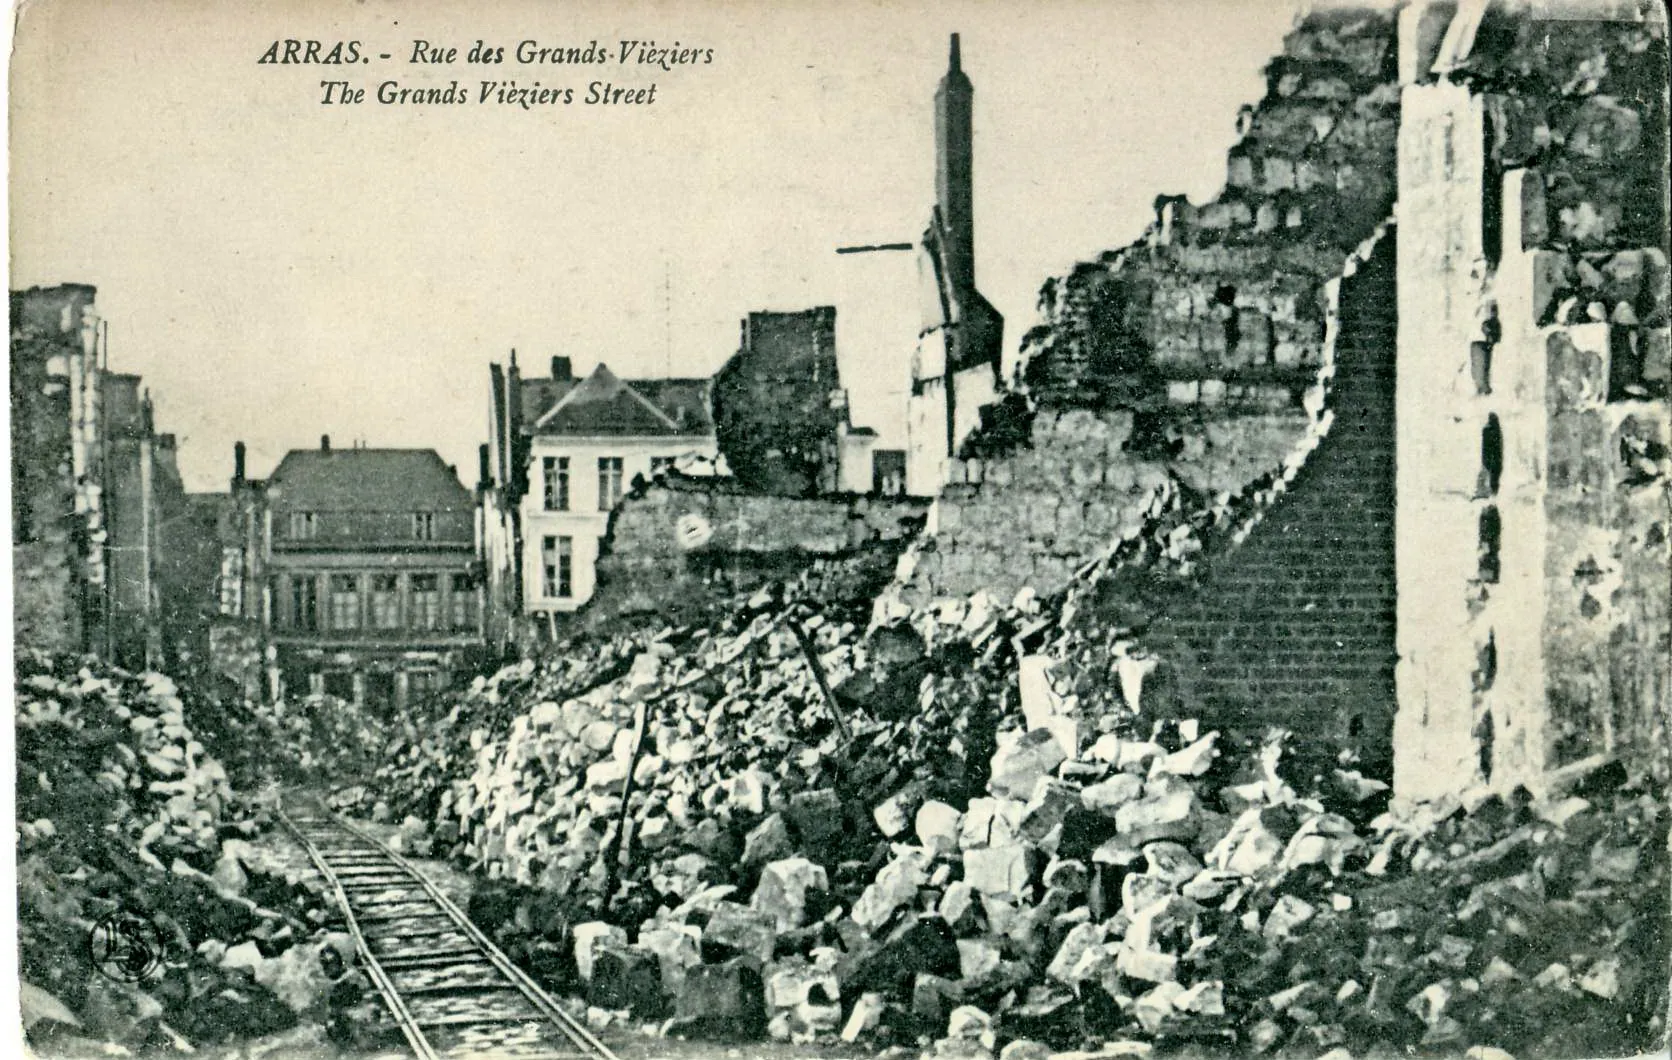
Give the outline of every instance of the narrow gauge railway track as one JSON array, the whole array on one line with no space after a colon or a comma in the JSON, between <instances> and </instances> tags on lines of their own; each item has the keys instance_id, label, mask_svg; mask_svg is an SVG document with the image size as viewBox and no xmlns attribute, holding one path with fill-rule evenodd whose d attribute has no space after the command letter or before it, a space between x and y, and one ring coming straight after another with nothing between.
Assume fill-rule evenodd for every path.
<instances>
[{"instance_id":1,"label":"narrow gauge railway track","mask_svg":"<svg viewBox=\"0 0 1672 1060\"><path fill-rule=\"evenodd\" d=\"M464 1060L481 1056L514 1060L617 1060L611 1051L510 961L425 874L367 833L317 804L278 814L282 823L299 838L342 909L362 966L419 1060Z\"/></svg>"}]
</instances>

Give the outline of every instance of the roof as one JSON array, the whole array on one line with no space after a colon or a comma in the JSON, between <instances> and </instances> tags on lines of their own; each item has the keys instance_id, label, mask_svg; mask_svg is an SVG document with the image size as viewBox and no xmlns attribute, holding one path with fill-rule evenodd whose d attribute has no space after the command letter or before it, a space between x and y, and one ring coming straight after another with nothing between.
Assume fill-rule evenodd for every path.
<instances>
[{"instance_id":1,"label":"roof","mask_svg":"<svg viewBox=\"0 0 1672 1060\"><path fill-rule=\"evenodd\" d=\"M713 426L708 406L708 379L662 379L622 380L601 363L583 381L536 379L523 381L523 411L528 433L538 435L573 435L680 436L712 434Z\"/></svg>"},{"instance_id":2,"label":"roof","mask_svg":"<svg viewBox=\"0 0 1672 1060\"><path fill-rule=\"evenodd\" d=\"M294 450L287 453L268 480L268 495L275 507L313 511L360 511L470 510L474 504L473 494L462 485L454 472L433 449L390 449L354 448Z\"/></svg>"}]
</instances>

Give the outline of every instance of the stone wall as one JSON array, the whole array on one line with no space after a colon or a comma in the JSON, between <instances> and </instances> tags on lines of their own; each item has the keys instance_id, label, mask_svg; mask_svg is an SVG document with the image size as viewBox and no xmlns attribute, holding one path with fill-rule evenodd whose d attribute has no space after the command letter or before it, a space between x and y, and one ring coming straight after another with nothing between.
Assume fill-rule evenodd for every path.
<instances>
[{"instance_id":1,"label":"stone wall","mask_svg":"<svg viewBox=\"0 0 1672 1060\"><path fill-rule=\"evenodd\" d=\"M927 502L912 499L841 495L816 498L783 497L749 492L733 480L685 478L671 472L624 499L613 513L598 564L598 591L584 614L594 622L626 614L655 613L674 621L693 617L719 598L812 571L839 577L829 567L859 556L875 556L884 567L883 581L893 572L893 558L921 528Z\"/></svg>"},{"instance_id":2,"label":"stone wall","mask_svg":"<svg viewBox=\"0 0 1672 1060\"><path fill-rule=\"evenodd\" d=\"M1404 117L1399 154L1401 232L1398 468L1399 708L1395 732L1395 790L1416 798L1455 793L1472 785L1539 787L1566 767L1586 768L1615 755L1667 773L1667 706L1672 694L1672 628L1666 605L1672 582L1667 403L1666 50L1664 14L1656 7L1621 3L1555 10L1536 4L1510 12L1415 5L1402 16Z\"/></svg>"},{"instance_id":3,"label":"stone wall","mask_svg":"<svg viewBox=\"0 0 1672 1060\"><path fill-rule=\"evenodd\" d=\"M1323 333L1322 285L1391 209L1399 96L1393 63L1395 26L1385 12L1340 10L1310 14L1285 40L1284 52L1267 67L1267 95L1239 116L1240 140L1229 153L1225 188L1213 201L1196 207L1180 196L1159 196L1155 221L1144 239L1047 283L1039 296L1043 322L1024 337L1022 379L1046 404L1126 404L1152 398L1166 383L1209 379L1235 386L1263 386L1276 395L1306 385L1319 362ZM1187 385L1166 388L1174 401L1195 401L1202 391Z\"/></svg>"},{"instance_id":4,"label":"stone wall","mask_svg":"<svg viewBox=\"0 0 1672 1060\"><path fill-rule=\"evenodd\" d=\"M1017 383L1037 417L1030 425L987 424L965 443L932 519L933 547L923 547L909 591L930 598L987 589L1006 597L1024 584L1046 594L1065 587L1073 570L1101 555L1181 493L1197 509L1243 492L1278 468L1306 437L1312 412L1303 405L1325 361L1327 284L1391 210L1399 96L1394 61L1395 22L1385 11L1331 11L1311 14L1286 38L1283 54L1269 65L1266 97L1239 117L1240 140L1229 154L1226 187L1212 202L1196 207L1178 195L1158 197L1156 219L1143 239L1045 283L1040 296L1041 322L1023 338Z\"/></svg>"},{"instance_id":5,"label":"stone wall","mask_svg":"<svg viewBox=\"0 0 1672 1060\"><path fill-rule=\"evenodd\" d=\"M1042 409L1030 417L1026 445L988 458L970 456L952 463L952 484L942 490L931 515L932 538L919 552L906 589L909 602L987 591L1008 602L1024 585L1048 595L1065 587L1078 567L1132 534L1180 490L1208 497L1235 492L1278 465L1305 430L1306 419L1299 409L1287 408L1240 415L1197 408L1173 417L1152 439L1134 438L1136 415L1130 410Z\"/></svg>"}]
</instances>

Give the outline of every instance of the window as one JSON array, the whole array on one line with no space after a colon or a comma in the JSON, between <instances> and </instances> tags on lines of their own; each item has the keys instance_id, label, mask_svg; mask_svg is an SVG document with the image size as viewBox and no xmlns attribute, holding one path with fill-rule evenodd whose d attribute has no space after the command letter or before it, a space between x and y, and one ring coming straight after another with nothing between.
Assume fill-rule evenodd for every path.
<instances>
[{"instance_id":1,"label":"window","mask_svg":"<svg viewBox=\"0 0 1672 1060\"><path fill-rule=\"evenodd\" d=\"M387 574L373 575L371 589L371 614L373 627L380 629L398 629L400 622L399 603L399 575Z\"/></svg>"},{"instance_id":2,"label":"window","mask_svg":"<svg viewBox=\"0 0 1672 1060\"><path fill-rule=\"evenodd\" d=\"M542 550L543 570L543 595L547 598L568 598L573 596L573 539L567 536L559 537L544 537Z\"/></svg>"},{"instance_id":3,"label":"window","mask_svg":"<svg viewBox=\"0 0 1672 1060\"><path fill-rule=\"evenodd\" d=\"M220 612L227 615L240 615L242 611L242 589L244 569L244 557L241 549L234 547L228 547L223 549L219 579L218 583Z\"/></svg>"},{"instance_id":4,"label":"window","mask_svg":"<svg viewBox=\"0 0 1672 1060\"><path fill-rule=\"evenodd\" d=\"M438 628L441 615L440 610L439 575L432 574L416 574L411 577L413 627L422 630L432 630Z\"/></svg>"},{"instance_id":5,"label":"window","mask_svg":"<svg viewBox=\"0 0 1672 1060\"><path fill-rule=\"evenodd\" d=\"M419 512L413 514L412 530L413 540L428 541L434 540L435 532L435 514L430 512Z\"/></svg>"},{"instance_id":6,"label":"window","mask_svg":"<svg viewBox=\"0 0 1672 1060\"><path fill-rule=\"evenodd\" d=\"M451 576L449 606L450 620L453 629L472 629L475 625L475 590L470 574L455 573Z\"/></svg>"},{"instance_id":7,"label":"window","mask_svg":"<svg viewBox=\"0 0 1672 1060\"><path fill-rule=\"evenodd\" d=\"M291 595L291 623L295 628L305 630L316 630L318 626L318 584L316 579L310 576L297 576L292 579L290 587Z\"/></svg>"},{"instance_id":8,"label":"window","mask_svg":"<svg viewBox=\"0 0 1672 1060\"><path fill-rule=\"evenodd\" d=\"M360 607L358 589L358 576L350 574L331 575L330 583L331 597L331 620L333 629L355 629L360 625Z\"/></svg>"},{"instance_id":9,"label":"window","mask_svg":"<svg viewBox=\"0 0 1672 1060\"><path fill-rule=\"evenodd\" d=\"M1488 506L1482 510L1478 523L1479 539L1478 549L1479 581L1493 585L1499 581L1501 572L1500 551L1502 529L1499 511L1495 506Z\"/></svg>"},{"instance_id":10,"label":"window","mask_svg":"<svg viewBox=\"0 0 1672 1060\"><path fill-rule=\"evenodd\" d=\"M545 457L543 461L544 503L545 510L564 511L569 510L569 457Z\"/></svg>"},{"instance_id":11,"label":"window","mask_svg":"<svg viewBox=\"0 0 1672 1060\"><path fill-rule=\"evenodd\" d=\"M651 458L650 463L650 471L652 478L665 471L672 469L675 462L675 458L671 456L656 456Z\"/></svg>"},{"instance_id":12,"label":"window","mask_svg":"<svg viewBox=\"0 0 1672 1060\"><path fill-rule=\"evenodd\" d=\"M423 697L431 695L439 691L444 687L440 671L425 669L409 671L409 692L412 696Z\"/></svg>"},{"instance_id":13,"label":"window","mask_svg":"<svg viewBox=\"0 0 1672 1060\"><path fill-rule=\"evenodd\" d=\"M317 514L312 512L290 512L289 517L289 538L299 540L316 538L318 525Z\"/></svg>"},{"instance_id":14,"label":"window","mask_svg":"<svg viewBox=\"0 0 1672 1060\"><path fill-rule=\"evenodd\" d=\"M599 510L611 510L622 497L623 459L619 457L600 457L598 461L599 489Z\"/></svg>"}]
</instances>

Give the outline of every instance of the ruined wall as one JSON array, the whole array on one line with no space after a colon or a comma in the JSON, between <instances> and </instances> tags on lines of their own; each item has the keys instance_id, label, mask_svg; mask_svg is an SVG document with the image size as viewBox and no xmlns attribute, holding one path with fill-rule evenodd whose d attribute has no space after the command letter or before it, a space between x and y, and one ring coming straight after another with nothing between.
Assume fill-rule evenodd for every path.
<instances>
[{"instance_id":1,"label":"ruined wall","mask_svg":"<svg viewBox=\"0 0 1672 1060\"><path fill-rule=\"evenodd\" d=\"M96 360L92 355L91 315L95 291L90 286L72 285L10 294L10 361L13 516L12 524L14 637L18 645L52 651L83 651L90 622L88 584L100 574L92 535L98 530L95 485L85 481L89 424L97 409Z\"/></svg>"},{"instance_id":2,"label":"ruined wall","mask_svg":"<svg viewBox=\"0 0 1672 1060\"><path fill-rule=\"evenodd\" d=\"M1161 441L1147 456L1132 449L1135 415L1131 410L1042 409L1030 419L1028 445L987 459L972 456L952 462L952 484L942 490L931 516L932 539L918 556L905 594L914 604L942 595L965 595L984 590L1007 602L1024 585L1046 594L1064 588L1077 568L1141 527L1173 491L1182 489L1208 496L1234 492L1280 463L1304 429L1305 417L1295 408L1237 416L1200 409L1171 423L1172 441Z\"/></svg>"},{"instance_id":3,"label":"ruined wall","mask_svg":"<svg viewBox=\"0 0 1672 1060\"><path fill-rule=\"evenodd\" d=\"M1318 364L1323 334L1322 283L1339 273L1342 260L1391 212L1399 92L1393 68L1395 24L1388 13L1345 10L1310 14L1285 40L1283 53L1268 65L1266 97L1238 117L1240 139L1228 155L1226 186L1213 201L1196 207L1179 196L1159 196L1156 219L1145 239L1045 284L1039 301L1044 322L1023 338L1024 380L1046 404L1140 403L1167 382L1209 379L1303 389Z\"/></svg>"},{"instance_id":4,"label":"ruined wall","mask_svg":"<svg viewBox=\"0 0 1672 1060\"><path fill-rule=\"evenodd\" d=\"M1668 550L1666 309L1665 16L1648 5L1612 4L1613 10L1532 7L1462 11L1416 5L1402 17L1404 116L1399 155L1401 211L1399 461L1399 711L1395 733L1395 787L1400 794L1428 798L1478 784L1538 786L1555 770L1617 754L1666 770L1666 713L1672 690L1672 628L1667 615L1672 563Z\"/></svg>"},{"instance_id":5,"label":"ruined wall","mask_svg":"<svg viewBox=\"0 0 1672 1060\"><path fill-rule=\"evenodd\" d=\"M1042 322L1023 338L1018 383L1039 414L1036 426L1019 430L982 428L966 443L936 512L934 552L922 555L912 588L919 596L962 595L984 587L1006 597L1024 584L1046 593L1062 589L1074 569L1105 552L1152 509L1165 484L1202 494L1203 507L1222 495L1238 495L1276 468L1306 436L1310 412L1302 406L1324 363L1327 282L1340 275L1344 260L1391 212L1399 95L1394 66L1395 22L1387 12L1333 11L1309 15L1286 39L1283 53L1268 66L1266 97L1239 117L1240 140L1229 155L1226 187L1212 202L1196 207L1177 195L1158 198L1156 220L1142 240L1046 283L1039 298Z\"/></svg>"},{"instance_id":6,"label":"ruined wall","mask_svg":"<svg viewBox=\"0 0 1672 1060\"><path fill-rule=\"evenodd\" d=\"M891 574L894 554L921 528L926 501L860 496L793 498L747 492L733 481L688 479L670 474L624 499L612 515L598 564L599 589L585 612L591 622L627 613L655 612L674 620L696 613L714 599L808 571L820 563L874 552Z\"/></svg>"},{"instance_id":7,"label":"ruined wall","mask_svg":"<svg viewBox=\"0 0 1672 1060\"><path fill-rule=\"evenodd\" d=\"M719 370L711 387L717 444L738 481L754 491L785 496L807 496L836 489L840 477L839 426L846 422L846 404L832 399L841 389L835 343L836 308L827 306L796 312L753 312L742 323L739 351Z\"/></svg>"},{"instance_id":8,"label":"ruined wall","mask_svg":"<svg viewBox=\"0 0 1672 1060\"><path fill-rule=\"evenodd\" d=\"M1340 282L1336 328L1326 348L1333 367L1327 434L1240 545L1208 565L1196 593L1158 614L1143 641L1163 663L1154 685L1165 690L1168 703L1148 703L1202 717L1206 725L1246 729L1278 723L1304 734L1310 744L1354 748L1368 764L1385 769L1390 756L1394 693L1394 562L1395 238L1383 234L1363 262Z\"/></svg>"}]
</instances>

